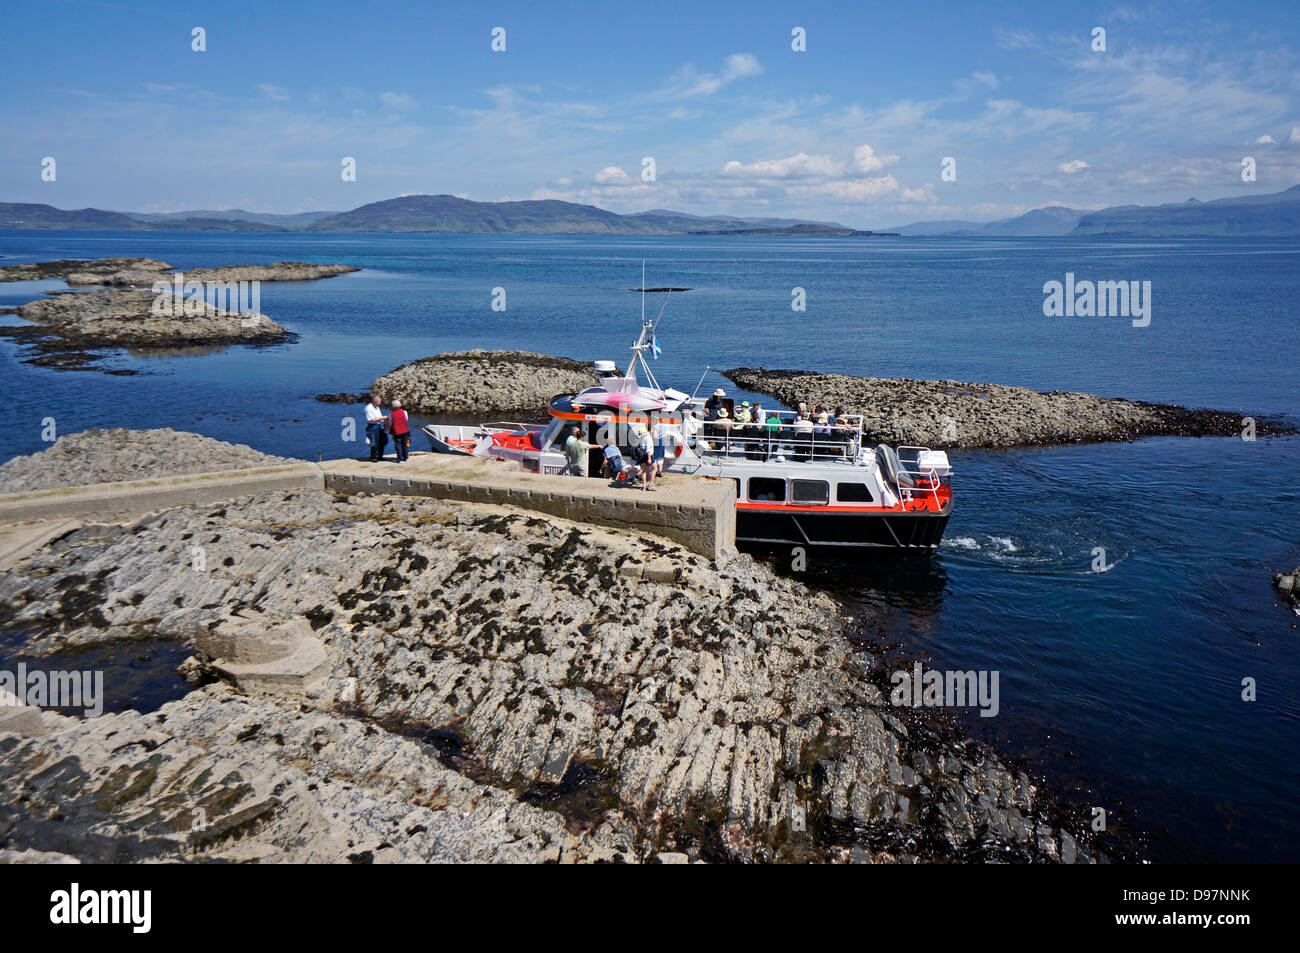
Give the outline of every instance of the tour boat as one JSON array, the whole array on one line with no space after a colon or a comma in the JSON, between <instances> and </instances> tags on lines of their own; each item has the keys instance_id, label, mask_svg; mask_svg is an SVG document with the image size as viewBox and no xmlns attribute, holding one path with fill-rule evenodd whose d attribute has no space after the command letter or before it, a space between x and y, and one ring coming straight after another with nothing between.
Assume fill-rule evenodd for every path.
<instances>
[{"instance_id":1,"label":"tour boat","mask_svg":"<svg viewBox=\"0 0 1300 953\"><path fill-rule=\"evenodd\" d=\"M736 423L734 401L724 398L703 398L659 385L644 354L657 348L656 324L643 318L641 334L633 346L629 371L623 375L610 360L594 364L600 383L579 393L557 395L548 403L549 423L532 425L499 421L479 426L431 425L422 428L435 451L494 457L536 474L568 473L563 445L573 425L581 427L590 451L587 478L602 478L603 448L612 441L630 462L637 428L664 424L670 439L664 473L734 481L736 492L736 541L750 548L800 547L851 552L881 547L930 552L938 547L952 510L951 469L946 452L919 446L872 446L864 442L861 416L841 416L833 427L812 425L792 411L767 411L763 422ZM727 415L712 420L719 407L726 407ZM645 374L646 384L638 380L638 368Z\"/></svg>"}]
</instances>

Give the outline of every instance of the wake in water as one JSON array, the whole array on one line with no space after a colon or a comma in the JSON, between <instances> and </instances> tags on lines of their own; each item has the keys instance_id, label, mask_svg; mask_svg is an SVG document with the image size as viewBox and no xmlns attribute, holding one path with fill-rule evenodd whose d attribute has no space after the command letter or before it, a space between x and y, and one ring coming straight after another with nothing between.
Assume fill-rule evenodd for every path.
<instances>
[{"instance_id":1,"label":"wake in water","mask_svg":"<svg viewBox=\"0 0 1300 953\"><path fill-rule=\"evenodd\" d=\"M1057 540L1016 540L1013 536L981 534L948 537L941 542L940 551L960 562L968 560L986 565L994 565L1012 572L1086 576L1106 573L1129 557L1128 553L1109 551L1088 541L1074 538Z\"/></svg>"}]
</instances>

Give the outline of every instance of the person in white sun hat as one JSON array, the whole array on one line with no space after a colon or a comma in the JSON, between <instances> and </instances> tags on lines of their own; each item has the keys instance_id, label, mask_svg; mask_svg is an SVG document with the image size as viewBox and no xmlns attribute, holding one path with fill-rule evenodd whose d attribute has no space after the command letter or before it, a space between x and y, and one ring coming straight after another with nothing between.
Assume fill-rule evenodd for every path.
<instances>
[{"instance_id":1,"label":"person in white sun hat","mask_svg":"<svg viewBox=\"0 0 1300 953\"><path fill-rule=\"evenodd\" d=\"M705 403L704 407L706 420L711 420L716 418L718 410L725 407L723 401L726 396L725 390L719 387Z\"/></svg>"}]
</instances>

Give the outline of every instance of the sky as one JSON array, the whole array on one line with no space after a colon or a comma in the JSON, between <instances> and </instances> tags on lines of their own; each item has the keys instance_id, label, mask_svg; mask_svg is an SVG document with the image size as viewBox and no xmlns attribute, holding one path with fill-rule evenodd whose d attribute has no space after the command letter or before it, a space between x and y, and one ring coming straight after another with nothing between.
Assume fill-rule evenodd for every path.
<instances>
[{"instance_id":1,"label":"sky","mask_svg":"<svg viewBox=\"0 0 1300 953\"><path fill-rule=\"evenodd\" d=\"M994 220L1052 203L1087 209L1279 191L1300 182L1300 4L1293 2L1027 3L609 2L436 3L225 2L208 4L6 0L0 39L0 201L152 212L234 208L270 212L342 210L405 194L448 193L483 201L556 198L627 213L663 207L692 213L812 219L871 229L937 219ZM1241 180L1245 157L1255 159L1256 181ZM355 159L355 182L341 176L344 158ZM45 158L55 159L54 182L41 178ZM504 51L492 50L495 28L504 30ZM1094 50L1096 27L1105 30L1105 50ZM205 50L195 51L194 29L202 28ZM807 48L794 50L797 27Z\"/></svg>"}]
</instances>

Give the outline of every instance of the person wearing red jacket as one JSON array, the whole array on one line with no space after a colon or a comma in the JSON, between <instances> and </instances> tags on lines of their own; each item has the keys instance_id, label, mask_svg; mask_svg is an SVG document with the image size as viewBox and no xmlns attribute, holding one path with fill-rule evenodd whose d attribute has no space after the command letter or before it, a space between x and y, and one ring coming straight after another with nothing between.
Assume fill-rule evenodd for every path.
<instances>
[{"instance_id":1,"label":"person wearing red jacket","mask_svg":"<svg viewBox=\"0 0 1300 953\"><path fill-rule=\"evenodd\" d=\"M410 433L407 413L402 407L400 400L393 400L390 419L391 436L394 440L396 456L399 463L406 462L408 458L410 445Z\"/></svg>"}]
</instances>

